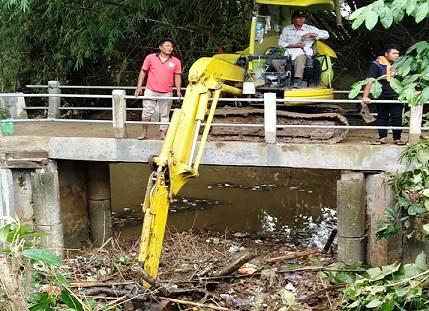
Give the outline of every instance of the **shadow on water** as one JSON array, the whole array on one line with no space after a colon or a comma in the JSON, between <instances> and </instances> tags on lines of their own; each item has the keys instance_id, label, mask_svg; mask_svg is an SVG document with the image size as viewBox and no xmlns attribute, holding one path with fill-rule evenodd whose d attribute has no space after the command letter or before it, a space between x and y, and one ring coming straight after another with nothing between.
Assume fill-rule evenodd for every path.
<instances>
[{"instance_id":1,"label":"shadow on water","mask_svg":"<svg viewBox=\"0 0 429 311\"><path fill-rule=\"evenodd\" d=\"M189 182L182 190L171 206L168 222L169 227L180 231L192 228L202 228L219 231L226 230L254 233L277 233L295 243L305 246L315 246L322 247L329 234L335 226L336 220L335 206L336 202L336 182L339 176L339 171L296 169L276 168L234 167L204 166L200 170L200 177ZM140 205L143 199L150 170L146 164L111 164L112 205L115 227L121 231L123 236L138 237L141 229L141 218Z\"/></svg>"}]
</instances>

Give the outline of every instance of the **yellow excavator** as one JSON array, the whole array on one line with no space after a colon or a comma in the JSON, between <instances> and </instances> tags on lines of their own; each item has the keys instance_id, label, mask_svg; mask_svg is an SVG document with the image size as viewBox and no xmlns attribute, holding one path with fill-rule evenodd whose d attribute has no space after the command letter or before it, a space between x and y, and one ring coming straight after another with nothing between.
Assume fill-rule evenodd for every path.
<instances>
[{"instance_id":1,"label":"yellow excavator","mask_svg":"<svg viewBox=\"0 0 429 311\"><path fill-rule=\"evenodd\" d=\"M188 84L181 109L174 109L169 128L159 156L151 158L152 172L150 176L143 205L144 219L140 245L139 260L144 266L144 272L153 278L157 276L170 202L189 179L197 176L207 138L233 140L238 137L242 140L248 138L254 140L263 135L256 132L242 132L235 127L232 133L229 128L220 129L216 127L211 130L211 125L215 119L224 122L233 119L235 123L241 118L247 123L258 121L263 115L263 109L248 107L218 107L219 98L224 94L240 97L260 97L266 92L274 92L285 98L302 99L333 99L333 91L331 84L333 76L332 59L337 56L330 47L321 42L317 41L317 53L314 60L319 66L319 76L315 78L310 69L308 77L304 76L304 82L309 84L305 87L293 90L290 80L291 62L284 52L278 53L277 48L280 32L284 26L291 23L291 13L297 9L303 9L308 11L333 10L335 5L333 0L256 0L251 24L249 48L236 54L223 54L198 59L191 67L189 73ZM278 111L278 124L347 124L347 120L330 106L326 112L322 105L299 104L298 100L294 105L284 105L287 109ZM344 131L317 134L324 131L311 130L294 133L278 131L278 141L293 141L297 135L299 139L337 141L344 137ZM281 76L272 70L271 63L273 59L286 59L286 75Z\"/></svg>"}]
</instances>

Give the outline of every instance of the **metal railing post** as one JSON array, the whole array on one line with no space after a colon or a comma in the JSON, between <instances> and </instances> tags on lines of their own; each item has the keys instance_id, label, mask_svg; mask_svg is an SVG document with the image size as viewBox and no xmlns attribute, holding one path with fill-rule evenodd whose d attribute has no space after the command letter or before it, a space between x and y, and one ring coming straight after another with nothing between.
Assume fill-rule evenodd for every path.
<instances>
[{"instance_id":1,"label":"metal railing post","mask_svg":"<svg viewBox=\"0 0 429 311\"><path fill-rule=\"evenodd\" d=\"M53 119L58 119L60 115L59 108L61 104L61 98L59 97L49 97L48 118ZM59 89L60 83L57 81L48 81L48 93L51 94L61 94L61 92L60 87Z\"/></svg>"},{"instance_id":2,"label":"metal railing post","mask_svg":"<svg viewBox=\"0 0 429 311\"><path fill-rule=\"evenodd\" d=\"M276 141L277 120L276 105L276 93L264 93L264 125L265 139L266 143L275 143Z\"/></svg>"},{"instance_id":3,"label":"metal railing post","mask_svg":"<svg viewBox=\"0 0 429 311\"><path fill-rule=\"evenodd\" d=\"M113 90L112 93L113 124L114 136L116 138L127 138L126 119L126 103L125 94L126 94L125 90Z\"/></svg>"},{"instance_id":4,"label":"metal railing post","mask_svg":"<svg viewBox=\"0 0 429 311\"><path fill-rule=\"evenodd\" d=\"M422 123L423 109L423 105L417 105L419 106L415 106L411 107L410 114L410 122L409 139L409 143L413 144L418 142L420 138L422 130Z\"/></svg>"}]
</instances>

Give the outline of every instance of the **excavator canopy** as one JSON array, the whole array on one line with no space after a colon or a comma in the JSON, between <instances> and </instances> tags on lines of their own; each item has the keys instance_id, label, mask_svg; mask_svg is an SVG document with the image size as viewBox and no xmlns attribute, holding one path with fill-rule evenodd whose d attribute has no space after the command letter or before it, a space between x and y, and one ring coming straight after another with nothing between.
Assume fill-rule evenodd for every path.
<instances>
[{"instance_id":1,"label":"excavator canopy","mask_svg":"<svg viewBox=\"0 0 429 311\"><path fill-rule=\"evenodd\" d=\"M304 7L306 8L319 10L332 9L334 8L334 1L332 0L256 0L256 3L259 4L278 5L296 7Z\"/></svg>"}]
</instances>

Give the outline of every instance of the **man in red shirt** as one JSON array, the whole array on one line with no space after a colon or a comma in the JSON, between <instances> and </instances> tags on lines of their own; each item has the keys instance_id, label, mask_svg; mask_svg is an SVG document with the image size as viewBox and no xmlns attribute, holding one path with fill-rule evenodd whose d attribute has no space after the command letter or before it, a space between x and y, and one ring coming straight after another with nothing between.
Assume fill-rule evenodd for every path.
<instances>
[{"instance_id":1,"label":"man in red shirt","mask_svg":"<svg viewBox=\"0 0 429 311\"><path fill-rule=\"evenodd\" d=\"M142 94L142 86L146 78L146 88L144 92L144 96L153 97L171 97L173 94L173 83L176 88L177 96L181 98L181 78L182 68L180 60L171 55L173 51L174 47L173 41L169 39L162 39L159 43L159 52L148 55L144 60L138 79L137 86L134 95L138 96ZM160 122L168 122L172 101L171 99L144 99L143 104L142 121L150 121L152 115L157 111L160 115ZM148 124L142 125L142 132L138 139L142 140L147 139L148 129ZM168 126L166 125L160 125L160 138L164 140Z\"/></svg>"}]
</instances>

